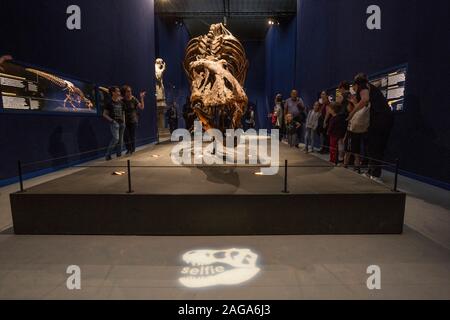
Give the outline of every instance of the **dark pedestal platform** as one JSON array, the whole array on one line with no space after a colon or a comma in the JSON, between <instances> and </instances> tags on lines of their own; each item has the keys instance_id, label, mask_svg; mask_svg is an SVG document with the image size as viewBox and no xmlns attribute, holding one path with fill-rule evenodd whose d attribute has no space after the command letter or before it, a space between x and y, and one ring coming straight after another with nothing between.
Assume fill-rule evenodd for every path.
<instances>
[{"instance_id":1,"label":"dark pedestal platform","mask_svg":"<svg viewBox=\"0 0 450 320\"><path fill-rule=\"evenodd\" d=\"M327 162L282 146L280 160L288 159L291 166L307 166L289 168L289 194L282 193L284 169L276 176L258 176L254 174L259 168L170 167L170 145L159 145L153 149L141 152L132 157L132 170L133 194L127 194L127 176L112 176L113 171L125 171L126 159L96 164L103 167L88 168L70 175L29 189L22 193L10 194L15 234L39 235L238 235L357 234L402 234L405 208L405 194L393 192L387 187L376 183L346 169L327 167Z\"/></svg>"}]
</instances>

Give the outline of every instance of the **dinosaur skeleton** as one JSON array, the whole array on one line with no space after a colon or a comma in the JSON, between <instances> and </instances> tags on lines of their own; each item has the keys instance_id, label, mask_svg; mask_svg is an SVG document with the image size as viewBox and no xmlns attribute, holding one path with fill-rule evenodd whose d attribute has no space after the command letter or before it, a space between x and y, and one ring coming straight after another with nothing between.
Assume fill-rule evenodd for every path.
<instances>
[{"instance_id":1,"label":"dinosaur skeleton","mask_svg":"<svg viewBox=\"0 0 450 320\"><path fill-rule=\"evenodd\" d=\"M190 251L183 255L182 259L190 267L185 267L182 271L182 276L179 280L182 285L191 288L201 288L219 285L236 285L247 281L253 278L261 271L257 264L258 256L249 249L238 249L234 248L226 250L198 250Z\"/></svg>"},{"instance_id":2,"label":"dinosaur skeleton","mask_svg":"<svg viewBox=\"0 0 450 320\"><path fill-rule=\"evenodd\" d=\"M248 102L248 98L243 88L249 65L243 46L222 24L212 24L208 34L192 39L187 46L184 67L191 85L191 96L190 100L194 110L206 130L214 128L223 131L230 128L235 129L241 128L241 120Z\"/></svg>"},{"instance_id":3,"label":"dinosaur skeleton","mask_svg":"<svg viewBox=\"0 0 450 320\"><path fill-rule=\"evenodd\" d=\"M88 109L93 109L93 104L84 94L81 89L77 87L71 82L60 78L54 75L35 69L27 68L26 71L33 73L40 77L41 77L62 88L66 93L66 97L64 101L64 108L67 108L67 104L70 104L71 107L76 110L81 107L81 103L84 103Z\"/></svg>"}]
</instances>

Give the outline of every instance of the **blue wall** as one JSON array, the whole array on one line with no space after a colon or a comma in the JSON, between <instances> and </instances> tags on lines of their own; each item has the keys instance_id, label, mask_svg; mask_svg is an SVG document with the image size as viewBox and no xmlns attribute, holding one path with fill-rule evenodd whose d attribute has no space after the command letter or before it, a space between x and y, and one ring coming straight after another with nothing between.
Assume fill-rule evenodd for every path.
<instances>
[{"instance_id":1,"label":"blue wall","mask_svg":"<svg viewBox=\"0 0 450 320\"><path fill-rule=\"evenodd\" d=\"M343 79L351 80L355 74L362 71L371 74L407 62L409 67L405 107L405 112L396 115L394 131L391 136L387 159L400 158L402 169L448 183L450 182L450 109L447 97L448 87L449 64L448 60L450 56L448 18L450 4L448 0L438 0L427 2L416 0L336 0L298 0L297 29L297 74L296 85L301 88L303 96L309 105L316 99L319 91L336 85ZM371 31L366 28L366 8L373 4L380 5L382 12L382 30Z\"/></svg>"},{"instance_id":2,"label":"blue wall","mask_svg":"<svg viewBox=\"0 0 450 320\"><path fill-rule=\"evenodd\" d=\"M181 23L176 24L174 19L166 19L156 16L156 58L162 58L166 63L166 71L164 77L164 82L165 86L167 103L170 104L176 101L179 112L179 127L185 127L184 120L182 116L182 110L187 98L189 95L189 84L183 66L185 51L187 45L190 39L189 33L185 25Z\"/></svg>"},{"instance_id":3,"label":"blue wall","mask_svg":"<svg viewBox=\"0 0 450 320\"><path fill-rule=\"evenodd\" d=\"M281 93L286 100L290 95L291 90L295 88L296 71L296 33L297 21L295 18L289 21L283 21L278 25L272 26L268 31L266 37L266 72L267 76L266 81L266 90L270 108L273 108L276 94ZM301 92L300 88L296 88L298 90Z\"/></svg>"},{"instance_id":4,"label":"blue wall","mask_svg":"<svg viewBox=\"0 0 450 320\"><path fill-rule=\"evenodd\" d=\"M243 41L243 45L246 51L247 58L249 61L249 68L245 84L245 90L251 104L256 105L255 111L257 128L266 128L267 116L267 105L265 89L266 75L266 58L265 45L263 41Z\"/></svg>"},{"instance_id":5,"label":"blue wall","mask_svg":"<svg viewBox=\"0 0 450 320\"><path fill-rule=\"evenodd\" d=\"M43 0L37 1L15 0L0 2L0 19L2 26L0 30L0 54L12 54L15 59L47 68L102 85L129 84L136 90L148 90L147 108L142 115L138 138L147 144L156 138L154 102L154 15L153 0ZM0 147L2 158L0 170L0 180L16 176L16 161L19 159L27 163L39 161L81 153L86 153L67 160L56 160L37 165L25 167L27 172L67 164L72 161L80 161L103 153L88 153L88 151L105 147L108 143L110 136L108 125L99 117L79 116L14 114L0 113ZM66 8L73 4L80 5L82 12L82 31L69 31L66 27Z\"/></svg>"}]
</instances>

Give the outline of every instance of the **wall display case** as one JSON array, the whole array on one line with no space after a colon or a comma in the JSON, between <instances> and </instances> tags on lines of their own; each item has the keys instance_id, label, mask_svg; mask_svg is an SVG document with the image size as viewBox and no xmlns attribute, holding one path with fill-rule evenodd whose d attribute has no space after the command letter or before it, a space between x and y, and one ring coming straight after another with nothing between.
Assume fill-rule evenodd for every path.
<instances>
[{"instance_id":1,"label":"wall display case","mask_svg":"<svg viewBox=\"0 0 450 320\"><path fill-rule=\"evenodd\" d=\"M38 68L15 62L4 64L4 70L0 74L0 107L2 111L28 112L41 113L65 113L70 114L75 113L90 114L97 115L96 88L94 84L78 80L72 79Z\"/></svg>"}]
</instances>

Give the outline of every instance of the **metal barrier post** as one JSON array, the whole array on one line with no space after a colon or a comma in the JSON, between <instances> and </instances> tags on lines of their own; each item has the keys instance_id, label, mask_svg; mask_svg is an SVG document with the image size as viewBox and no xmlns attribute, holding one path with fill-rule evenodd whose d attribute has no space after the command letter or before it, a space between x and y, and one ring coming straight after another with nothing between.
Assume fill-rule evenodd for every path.
<instances>
[{"instance_id":1,"label":"metal barrier post","mask_svg":"<svg viewBox=\"0 0 450 320\"><path fill-rule=\"evenodd\" d=\"M398 183L399 167L399 159L396 159L395 173L394 186L394 190L392 191L397 192L398 192Z\"/></svg>"},{"instance_id":2,"label":"metal barrier post","mask_svg":"<svg viewBox=\"0 0 450 320\"><path fill-rule=\"evenodd\" d=\"M285 168L284 185L284 190L282 192L286 194L288 194L289 193L288 188L288 160L285 160Z\"/></svg>"},{"instance_id":3,"label":"metal barrier post","mask_svg":"<svg viewBox=\"0 0 450 320\"><path fill-rule=\"evenodd\" d=\"M22 165L20 159L18 162L18 173L20 188L20 192L24 192L23 180L22 169Z\"/></svg>"},{"instance_id":4,"label":"metal barrier post","mask_svg":"<svg viewBox=\"0 0 450 320\"><path fill-rule=\"evenodd\" d=\"M128 193L130 194L134 192L132 189L131 176L131 161L129 160L127 161L128 175Z\"/></svg>"}]
</instances>

